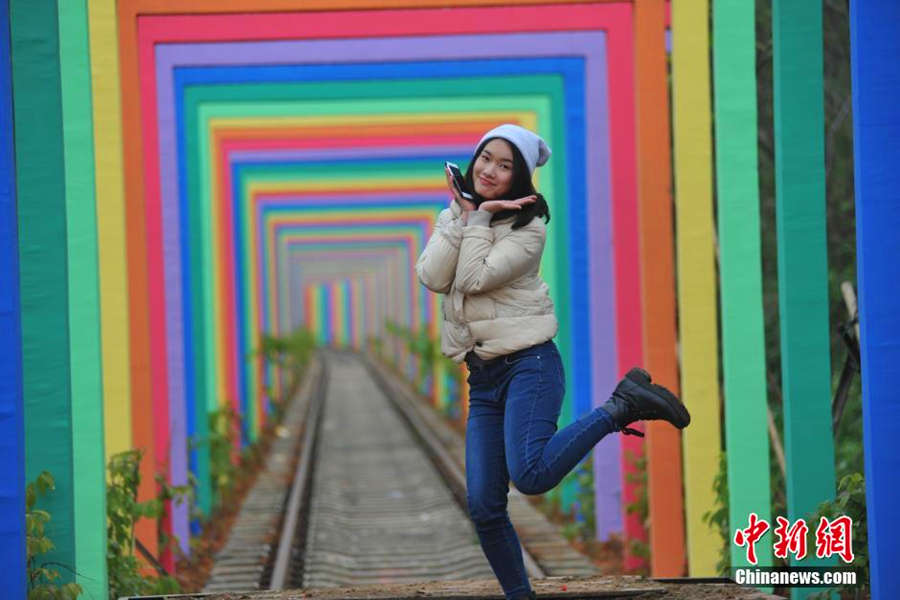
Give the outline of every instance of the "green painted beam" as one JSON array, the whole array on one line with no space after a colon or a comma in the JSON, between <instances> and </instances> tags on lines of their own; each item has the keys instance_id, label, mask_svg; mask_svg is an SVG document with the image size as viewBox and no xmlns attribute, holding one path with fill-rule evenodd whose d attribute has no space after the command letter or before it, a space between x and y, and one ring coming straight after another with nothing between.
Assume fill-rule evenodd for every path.
<instances>
[{"instance_id":1,"label":"green painted beam","mask_svg":"<svg viewBox=\"0 0 900 600\"><path fill-rule=\"evenodd\" d=\"M778 249L778 280L785 449L786 454L788 518L793 521L814 511L820 502L833 498L835 493L834 453L831 420L831 374L828 317L829 312L825 206L822 6L820 2L798 2L794 0L774 0L772 8L776 200L776 225ZM794 589L794 597L805 597L806 593Z\"/></svg>"},{"instance_id":2,"label":"green painted beam","mask_svg":"<svg viewBox=\"0 0 900 600\"><path fill-rule=\"evenodd\" d=\"M58 5L64 155L68 269L70 346L73 471L79 475L74 479L74 514L76 529L77 580L88 598L103 598L106 594L106 524L104 436L103 431L103 401L97 234L94 192L94 164L91 83L86 0L66 0Z\"/></svg>"},{"instance_id":3,"label":"green painted beam","mask_svg":"<svg viewBox=\"0 0 900 600\"><path fill-rule=\"evenodd\" d=\"M728 477L730 531L748 527L748 515L752 512L771 523L764 331L758 182L755 32L754 4L741 0L713 0L714 89L720 292L726 445ZM770 531L756 546L759 566L770 566L773 560L772 535ZM745 549L730 543L732 567L748 565Z\"/></svg>"},{"instance_id":4,"label":"green painted beam","mask_svg":"<svg viewBox=\"0 0 900 600\"><path fill-rule=\"evenodd\" d=\"M41 557L41 561L57 563L62 582L71 582L77 565L74 508L74 493L67 273L67 235L57 3L53 0L12 0L10 11L20 269L23 389L25 404L25 475L29 482L46 469L55 477L56 489L37 505L52 515L45 532L56 548Z\"/></svg>"}]
</instances>

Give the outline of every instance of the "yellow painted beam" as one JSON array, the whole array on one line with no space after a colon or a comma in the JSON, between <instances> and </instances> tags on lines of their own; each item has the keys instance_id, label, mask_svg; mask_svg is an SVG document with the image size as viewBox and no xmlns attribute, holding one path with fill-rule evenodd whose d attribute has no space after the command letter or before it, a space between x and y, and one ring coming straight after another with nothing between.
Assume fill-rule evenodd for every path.
<instances>
[{"instance_id":1,"label":"yellow painted beam","mask_svg":"<svg viewBox=\"0 0 900 600\"><path fill-rule=\"evenodd\" d=\"M105 448L107 456L132 448L128 282L126 258L125 221L121 112L119 88L119 65L115 0L92 0L88 5L95 150L95 175L102 347Z\"/></svg>"},{"instance_id":2,"label":"yellow painted beam","mask_svg":"<svg viewBox=\"0 0 900 600\"><path fill-rule=\"evenodd\" d=\"M675 0L672 4L672 83L677 275L681 360L681 388L683 400L691 412L692 422L683 435L685 508L688 563L690 576L713 575L722 542L717 532L702 521L702 515L714 507L713 481L717 471L721 442L718 373L717 315L712 184L712 162L708 0Z\"/></svg>"}]
</instances>

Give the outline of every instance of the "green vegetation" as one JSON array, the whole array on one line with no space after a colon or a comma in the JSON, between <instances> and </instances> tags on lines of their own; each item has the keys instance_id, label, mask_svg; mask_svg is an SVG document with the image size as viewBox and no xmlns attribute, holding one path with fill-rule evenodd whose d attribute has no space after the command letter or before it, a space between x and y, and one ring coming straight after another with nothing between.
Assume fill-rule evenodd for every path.
<instances>
[{"instance_id":1,"label":"green vegetation","mask_svg":"<svg viewBox=\"0 0 900 600\"><path fill-rule=\"evenodd\" d=\"M430 337L426 330L415 331L386 319L385 327L389 334L393 335L404 341L408 351L420 359L419 363L420 367L414 383L417 389L422 389L426 377L434 373L437 366L442 365L447 373L460 369L453 361L443 356L440 349L440 340Z\"/></svg>"},{"instance_id":2,"label":"green vegetation","mask_svg":"<svg viewBox=\"0 0 900 600\"><path fill-rule=\"evenodd\" d=\"M731 566L731 533L729 527L728 497L727 458L725 452L721 452L719 459L719 465L717 473L714 479L713 487L715 495L715 503L713 508L702 516L703 522L709 525L720 534L722 543L720 548L719 559L715 568L718 573L727 574Z\"/></svg>"},{"instance_id":3,"label":"green vegetation","mask_svg":"<svg viewBox=\"0 0 900 600\"><path fill-rule=\"evenodd\" d=\"M295 393L300 383L304 370L316 348L316 342L314 334L305 328L298 328L285 337L279 337L263 334L260 339L260 345L255 354L261 355L268 366L278 369L286 379L287 384L281 397L276 397L271 390L267 390L267 395L272 403L272 407L275 413L273 421L279 420L286 403Z\"/></svg>"},{"instance_id":4,"label":"green vegetation","mask_svg":"<svg viewBox=\"0 0 900 600\"><path fill-rule=\"evenodd\" d=\"M562 530L563 535L570 541L577 539L584 541L593 540L596 533L596 527L594 507L594 481L592 465L592 453L564 478L563 485L572 480L575 486L575 500L572 506L574 521L565 525Z\"/></svg>"},{"instance_id":5,"label":"green vegetation","mask_svg":"<svg viewBox=\"0 0 900 600\"><path fill-rule=\"evenodd\" d=\"M834 500L821 503L816 512L805 519L809 529L807 541L807 548L815 548L815 531L821 518L825 517L830 521L836 517L846 515L852 519L852 547L854 558L852 566L858 570L859 586L842 586L816 594L817 598L828 599L832 597L831 592L838 592L845 598L861 598L870 596L869 579L869 561L867 531L867 518L865 498L865 483L863 475L859 473L853 473L843 477L838 484L838 494Z\"/></svg>"},{"instance_id":6,"label":"green vegetation","mask_svg":"<svg viewBox=\"0 0 900 600\"><path fill-rule=\"evenodd\" d=\"M52 551L55 547L51 539L46 535L45 526L53 518L49 512L36 508L37 501L55 489L55 480L49 472L43 471L34 481L27 484L26 491L26 549L28 588L28 600L72 600L82 593L82 587L73 582L65 583L58 582L62 578L55 567L63 566L71 570L71 567L41 560L42 555Z\"/></svg>"},{"instance_id":7,"label":"green vegetation","mask_svg":"<svg viewBox=\"0 0 900 600\"><path fill-rule=\"evenodd\" d=\"M129 450L110 457L108 466L107 503L108 530L107 541L107 565L109 581L109 598L113 600L122 596L160 594L171 594L180 592L180 587L174 578L165 574L154 576L146 574L147 569L135 554L139 542L135 538L135 524L140 518L161 519L165 510L165 500L170 499L176 502L183 502L189 497L191 486L172 487L165 484L164 478L156 478L163 484L157 497L143 502L138 502L137 497L141 478L140 469L143 450ZM176 540L165 539L162 546Z\"/></svg>"},{"instance_id":8,"label":"green vegetation","mask_svg":"<svg viewBox=\"0 0 900 600\"><path fill-rule=\"evenodd\" d=\"M650 525L649 501L647 479L647 461L646 454L636 456L631 450L625 450L625 459L634 470L625 475L626 482L634 486L635 500L626 503L625 510L627 515L637 515L645 528L649 529ZM628 553L642 559L648 564L650 559L650 548L648 542L638 539L628 539ZM642 570L642 574L646 574L646 567Z\"/></svg>"},{"instance_id":9,"label":"green vegetation","mask_svg":"<svg viewBox=\"0 0 900 600\"><path fill-rule=\"evenodd\" d=\"M217 409L209 414L209 445L211 481L217 505L234 490L239 468L234 459L236 454L235 445L240 424L240 415L230 406L226 406Z\"/></svg>"},{"instance_id":10,"label":"green vegetation","mask_svg":"<svg viewBox=\"0 0 900 600\"><path fill-rule=\"evenodd\" d=\"M404 341L407 349L411 354L419 358L419 370L415 377L414 385L419 392L429 394L431 377L438 373L448 374L461 382L460 366L442 354L441 349L440 339L431 337L424 329L417 332L386 319L385 326L388 333ZM443 406L445 416L452 418L458 418L461 409L458 396ZM378 339L378 356L381 356L381 343Z\"/></svg>"}]
</instances>

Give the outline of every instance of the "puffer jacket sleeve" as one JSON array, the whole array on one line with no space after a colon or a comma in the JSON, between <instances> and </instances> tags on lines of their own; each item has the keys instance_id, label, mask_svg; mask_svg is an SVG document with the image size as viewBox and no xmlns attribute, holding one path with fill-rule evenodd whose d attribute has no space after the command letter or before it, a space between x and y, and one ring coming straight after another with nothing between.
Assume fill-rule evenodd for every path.
<instances>
[{"instance_id":1,"label":"puffer jacket sleeve","mask_svg":"<svg viewBox=\"0 0 900 600\"><path fill-rule=\"evenodd\" d=\"M512 231L495 243L494 230L490 227L491 213L476 210L469 214L467 226L464 228L455 275L457 289L466 294L480 294L496 289L520 277L539 264L546 239L546 226L540 218L535 218L528 225Z\"/></svg>"},{"instance_id":2,"label":"puffer jacket sleeve","mask_svg":"<svg viewBox=\"0 0 900 600\"><path fill-rule=\"evenodd\" d=\"M460 218L462 211L457 203L453 202L450 207L441 211L436 222L433 232L415 266L418 279L427 288L438 293L447 293L452 286L457 266L460 246L463 234L463 227Z\"/></svg>"}]
</instances>

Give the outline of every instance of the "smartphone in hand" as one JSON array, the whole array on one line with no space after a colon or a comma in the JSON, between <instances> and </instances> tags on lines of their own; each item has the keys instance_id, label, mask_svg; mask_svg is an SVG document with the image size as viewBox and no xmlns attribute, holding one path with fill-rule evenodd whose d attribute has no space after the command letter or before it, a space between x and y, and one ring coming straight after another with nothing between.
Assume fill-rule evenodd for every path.
<instances>
[{"instance_id":1,"label":"smartphone in hand","mask_svg":"<svg viewBox=\"0 0 900 600\"><path fill-rule=\"evenodd\" d=\"M463 175L457 164L450 162L445 162L445 167L450 170L454 186L462 198L474 202L474 197L467 189L466 183Z\"/></svg>"}]
</instances>

